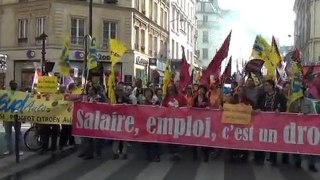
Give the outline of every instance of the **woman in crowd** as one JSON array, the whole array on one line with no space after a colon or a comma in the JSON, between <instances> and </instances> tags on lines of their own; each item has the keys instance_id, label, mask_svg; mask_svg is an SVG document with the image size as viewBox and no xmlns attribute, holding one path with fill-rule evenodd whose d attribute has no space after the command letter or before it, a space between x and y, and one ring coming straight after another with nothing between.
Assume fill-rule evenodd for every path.
<instances>
[{"instance_id":1,"label":"woman in crowd","mask_svg":"<svg viewBox=\"0 0 320 180\"><path fill-rule=\"evenodd\" d=\"M166 96L163 102L163 106L166 107L177 108L181 107L185 107L187 103L186 104L186 100L184 96L178 94L178 91L176 86L172 83L168 85L168 91ZM169 145L169 149L173 156L172 156L171 160L176 161L177 161L181 159L180 150L180 146L178 145Z\"/></svg>"},{"instance_id":2,"label":"woman in crowd","mask_svg":"<svg viewBox=\"0 0 320 180\"><path fill-rule=\"evenodd\" d=\"M205 86L201 85L199 87L197 96L194 99L193 107L198 108L207 108L208 106L208 100L206 96L207 92L207 88ZM209 159L210 148L206 147L201 147L201 152L203 155L203 161L208 163ZM198 158L198 148L194 146L193 151L194 160L197 160Z\"/></svg>"},{"instance_id":3,"label":"woman in crowd","mask_svg":"<svg viewBox=\"0 0 320 180\"><path fill-rule=\"evenodd\" d=\"M158 101L160 106L162 106L163 100L163 92L162 88L158 88L155 90L155 94L156 98L154 98L154 102L157 102Z\"/></svg>"},{"instance_id":4,"label":"woman in crowd","mask_svg":"<svg viewBox=\"0 0 320 180\"><path fill-rule=\"evenodd\" d=\"M84 160L93 159L94 157L94 153L96 153L97 158L100 158L102 154L101 149L102 144L102 140L98 139L90 138L83 138L85 147L83 152L79 155L79 157L83 157ZM87 94L88 94L87 98L86 98L88 102L93 103L97 102L101 102L101 98L98 94L98 90L95 86L91 85L89 86L87 86Z\"/></svg>"},{"instance_id":5,"label":"woman in crowd","mask_svg":"<svg viewBox=\"0 0 320 180\"><path fill-rule=\"evenodd\" d=\"M257 103L257 108L262 111L281 112L286 112L287 108L287 103L285 98L282 94L278 93L276 93L275 88L275 82L272 80L266 80L263 85L265 93L261 94L258 98ZM265 152L255 152L254 157L255 162L258 164L263 164L265 160ZM277 165L277 153L270 153L270 159L272 167ZM282 158L282 162L286 165L289 161L289 159L288 154L283 154Z\"/></svg>"},{"instance_id":6,"label":"woman in crowd","mask_svg":"<svg viewBox=\"0 0 320 180\"><path fill-rule=\"evenodd\" d=\"M159 144L155 143L145 143L146 152L147 160L149 161L160 162L160 148ZM160 105L160 103L159 101L155 101L153 100L153 96L154 94L152 89L150 88L146 88L144 91L144 105Z\"/></svg>"},{"instance_id":7,"label":"woman in crowd","mask_svg":"<svg viewBox=\"0 0 320 180\"><path fill-rule=\"evenodd\" d=\"M229 103L234 104L243 104L253 106L253 102L249 99L246 97L245 88L246 87L241 86L237 86L239 87L235 88L235 91ZM230 150L230 161L232 162L238 159L243 162L247 162L248 161L249 151L241 150Z\"/></svg>"},{"instance_id":8,"label":"woman in crowd","mask_svg":"<svg viewBox=\"0 0 320 180\"><path fill-rule=\"evenodd\" d=\"M122 155L123 160L128 158L127 152L128 146L127 142L123 141L114 140L112 144L113 157L114 161L115 159L119 159L121 155ZM123 89L121 86L117 86L116 91L116 96L117 104L131 104L131 103L128 97L126 97Z\"/></svg>"},{"instance_id":9,"label":"woman in crowd","mask_svg":"<svg viewBox=\"0 0 320 180\"><path fill-rule=\"evenodd\" d=\"M187 103L187 107L193 107L194 105L194 98L193 91L191 86L188 86L186 89L186 97L185 95Z\"/></svg>"},{"instance_id":10,"label":"woman in crowd","mask_svg":"<svg viewBox=\"0 0 320 180\"><path fill-rule=\"evenodd\" d=\"M207 97L208 97L209 103L209 107L213 109L218 109L222 108L223 100L223 95L222 91L220 87L219 81L220 80L216 79L210 84L210 89L209 89Z\"/></svg>"}]
</instances>

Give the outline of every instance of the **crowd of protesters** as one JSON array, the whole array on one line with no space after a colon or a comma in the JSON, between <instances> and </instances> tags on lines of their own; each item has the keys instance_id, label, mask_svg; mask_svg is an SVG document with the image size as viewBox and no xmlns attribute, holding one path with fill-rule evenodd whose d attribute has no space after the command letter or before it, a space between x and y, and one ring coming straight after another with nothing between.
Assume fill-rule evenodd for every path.
<instances>
[{"instance_id":1,"label":"crowd of protesters","mask_svg":"<svg viewBox=\"0 0 320 180\"><path fill-rule=\"evenodd\" d=\"M256 85L253 79L250 77L245 80L231 83L231 91L227 94L223 92L219 79L212 80L209 87L196 84L188 86L184 91L179 90L174 83L170 83L167 88L167 92L164 93L161 87L151 83L147 87L143 87L142 79L137 79L134 86L118 83L115 88L117 104L133 104L159 106L177 108L181 107L200 108L223 109L224 103L236 104L241 103L252 106L255 111L284 112L288 111L296 113L312 113L305 102L303 98L289 107L287 107L287 103L290 84L286 83L281 88L277 87L274 81L266 78L260 85ZM148 161L161 162L161 155L166 147L172 156L170 160L177 161L182 158L181 153L186 149L190 149L193 155L195 161L201 159L205 162L209 161L211 155L218 152L221 153L222 149L216 149L205 147L187 147L180 145L168 145L164 146L156 143L142 143L145 150L145 156ZM57 146L61 149L68 145L75 145L74 139L71 135L71 125L63 125L60 134L60 138L59 145L57 145L57 135L60 127L56 125L41 125L43 130L42 137L45 142L43 145L43 151L55 151ZM260 151L253 152L242 150L230 150L226 151L231 162L237 161L246 162L252 153L254 160L258 165L263 165L266 161L270 162L272 166L276 166L278 162L278 154L273 152L269 153ZM79 157L87 160L95 157L99 158L102 154L103 140L90 138L82 138ZM95 102L108 103L107 94L103 86L88 83L86 90L85 96L71 98L68 100L81 100L89 102ZM130 155L128 150L130 146L129 142L114 140L112 146L113 159L127 159ZM4 122L6 132L7 150L9 150L4 153L8 154L12 152L11 137L11 122ZM315 166L315 156L307 156L309 170L316 172L318 171ZM296 168L301 168L301 155L292 155ZM289 154L281 154L283 164L289 164ZM71 94L74 85L70 84L62 93ZM48 148L49 136L51 136L51 148ZM308 97L308 90L305 88L305 97Z\"/></svg>"}]
</instances>

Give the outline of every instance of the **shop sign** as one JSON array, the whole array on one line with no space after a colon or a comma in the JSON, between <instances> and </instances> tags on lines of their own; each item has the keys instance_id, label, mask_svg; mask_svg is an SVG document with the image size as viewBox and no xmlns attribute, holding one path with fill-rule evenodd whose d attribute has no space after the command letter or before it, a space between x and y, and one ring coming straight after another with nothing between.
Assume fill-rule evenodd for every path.
<instances>
[{"instance_id":1,"label":"shop sign","mask_svg":"<svg viewBox=\"0 0 320 180\"><path fill-rule=\"evenodd\" d=\"M137 58L136 56L136 60L135 63L139 65L145 66L148 65L148 60L141 58L138 56Z\"/></svg>"},{"instance_id":2,"label":"shop sign","mask_svg":"<svg viewBox=\"0 0 320 180\"><path fill-rule=\"evenodd\" d=\"M110 61L111 59L111 57L109 55L98 53L98 60L105 61ZM84 52L80 51L75 51L74 56L76 59L84 59Z\"/></svg>"}]
</instances>

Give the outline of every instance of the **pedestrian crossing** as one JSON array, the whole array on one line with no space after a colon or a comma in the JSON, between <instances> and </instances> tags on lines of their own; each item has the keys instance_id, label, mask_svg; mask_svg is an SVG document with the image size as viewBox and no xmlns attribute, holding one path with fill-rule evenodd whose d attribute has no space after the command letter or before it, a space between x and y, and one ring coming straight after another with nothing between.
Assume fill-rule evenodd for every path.
<instances>
[{"instance_id":1,"label":"pedestrian crossing","mask_svg":"<svg viewBox=\"0 0 320 180\"><path fill-rule=\"evenodd\" d=\"M268 162L263 166L258 166L251 162L247 163L230 163L221 158L209 161L208 163L200 161L192 161L190 153L184 154L182 160L177 162L171 162L169 154L162 155L160 163L144 161L143 152L131 154L127 160L111 160L111 154L104 154L103 159L83 160L77 157L77 154L73 154L54 163L35 170L35 171L19 177L22 180L80 180L181 180L233 180L237 179L246 180L320 180L320 173L313 173L307 170L306 162L302 165L302 169L297 169L291 165L283 165L279 164L279 167L271 167ZM320 168L320 163L316 165Z\"/></svg>"}]
</instances>

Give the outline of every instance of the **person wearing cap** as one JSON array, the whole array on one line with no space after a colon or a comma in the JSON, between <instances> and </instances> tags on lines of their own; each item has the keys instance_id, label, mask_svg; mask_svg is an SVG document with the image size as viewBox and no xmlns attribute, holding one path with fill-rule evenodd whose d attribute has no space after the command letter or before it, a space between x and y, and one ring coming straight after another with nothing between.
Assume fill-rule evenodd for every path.
<instances>
[{"instance_id":1,"label":"person wearing cap","mask_svg":"<svg viewBox=\"0 0 320 180\"><path fill-rule=\"evenodd\" d=\"M13 153L12 133L12 129L14 126L14 122L12 121L4 121L3 124L5 130L5 134L6 150L3 154L4 155L9 155ZM17 90L18 85L17 84L14 80L11 80L9 84L10 85L10 89L12 92L12 93ZM19 144L20 148L18 149L21 149L22 143L21 125L21 122L18 122L18 127L20 130L18 135L19 137ZM23 151L20 151L19 154L21 157L24 154Z\"/></svg>"}]
</instances>

